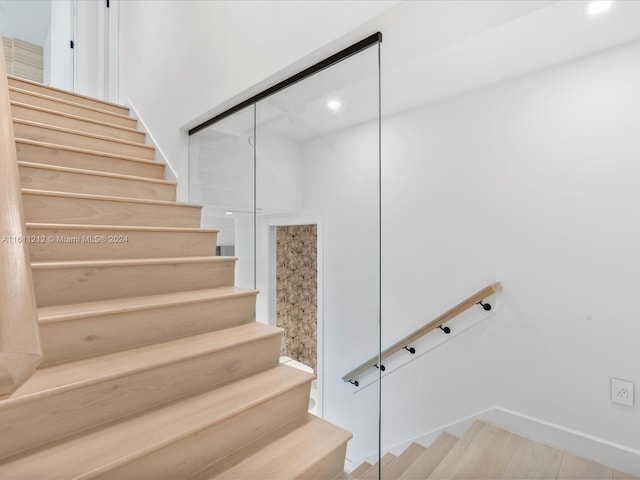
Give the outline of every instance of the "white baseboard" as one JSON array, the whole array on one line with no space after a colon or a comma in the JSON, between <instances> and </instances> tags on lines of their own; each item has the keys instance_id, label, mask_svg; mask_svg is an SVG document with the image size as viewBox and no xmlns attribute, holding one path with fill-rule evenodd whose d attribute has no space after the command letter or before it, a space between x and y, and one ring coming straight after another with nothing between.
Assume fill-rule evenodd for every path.
<instances>
[{"instance_id":1,"label":"white baseboard","mask_svg":"<svg viewBox=\"0 0 640 480\"><path fill-rule=\"evenodd\" d=\"M500 407L494 407L433 430L411 440L399 444L383 447L383 453L389 452L398 455L413 442L427 447L443 432L447 432L458 437L462 436L474 421L479 420L499 427L524 437L599 463L634 476L640 476L640 450L625 446L550 422ZM350 463L354 468L364 461L371 463L377 462L377 454Z\"/></svg>"},{"instance_id":2,"label":"white baseboard","mask_svg":"<svg viewBox=\"0 0 640 480\"><path fill-rule=\"evenodd\" d=\"M178 181L178 175L176 170L155 140L151 132L140 115L138 110L132 102L128 99L127 105L130 109L131 116L136 119L139 124L139 126L146 134L147 144L152 145L155 149L155 160L163 163L168 167L165 171L165 180Z\"/></svg>"}]
</instances>

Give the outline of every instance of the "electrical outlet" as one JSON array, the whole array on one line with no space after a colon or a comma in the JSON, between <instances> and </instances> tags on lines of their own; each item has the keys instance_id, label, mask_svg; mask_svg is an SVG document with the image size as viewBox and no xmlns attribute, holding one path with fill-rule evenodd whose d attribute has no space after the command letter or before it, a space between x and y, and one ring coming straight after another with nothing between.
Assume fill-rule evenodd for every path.
<instances>
[{"instance_id":1,"label":"electrical outlet","mask_svg":"<svg viewBox=\"0 0 640 480\"><path fill-rule=\"evenodd\" d=\"M633 406L634 402L634 387L633 383L628 381L615 378L611 378L611 400L612 402L627 406Z\"/></svg>"}]
</instances>

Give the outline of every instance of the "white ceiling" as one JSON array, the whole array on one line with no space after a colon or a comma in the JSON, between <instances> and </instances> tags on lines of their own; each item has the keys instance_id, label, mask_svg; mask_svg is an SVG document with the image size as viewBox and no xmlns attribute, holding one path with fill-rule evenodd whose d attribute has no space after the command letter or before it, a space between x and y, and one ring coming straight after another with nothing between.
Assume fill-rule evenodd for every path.
<instances>
[{"instance_id":1,"label":"white ceiling","mask_svg":"<svg viewBox=\"0 0 640 480\"><path fill-rule=\"evenodd\" d=\"M419 104L429 103L476 89L489 84L563 63L618 45L640 39L640 0L614 0L612 9L598 17L585 17L585 5L590 2L579 0L565 0L552 2L543 2L546 6L482 32L426 54L386 72L387 92L394 92L389 105L389 112L401 111ZM508 2L501 2L494 7L499 8Z\"/></svg>"},{"instance_id":2,"label":"white ceiling","mask_svg":"<svg viewBox=\"0 0 640 480\"><path fill-rule=\"evenodd\" d=\"M615 0L612 9L598 17L586 18L584 11L586 0L413 0L399 5L372 22L371 27L383 31L382 58L383 114L388 115L464 93L497 82L556 65L618 45L640 39L640 0ZM274 133L302 141L373 119L377 113L377 53L371 49L269 98L258 104L258 125ZM327 110L326 101L337 97L344 105L338 114ZM242 125L245 134L251 123L238 121L231 132Z\"/></svg>"}]
</instances>

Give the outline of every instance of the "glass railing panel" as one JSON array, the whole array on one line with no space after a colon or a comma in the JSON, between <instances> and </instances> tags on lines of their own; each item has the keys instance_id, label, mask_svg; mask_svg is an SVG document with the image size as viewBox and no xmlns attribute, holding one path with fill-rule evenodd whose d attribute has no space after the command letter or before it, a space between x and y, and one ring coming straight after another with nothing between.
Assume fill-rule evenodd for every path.
<instances>
[{"instance_id":1,"label":"glass railing panel","mask_svg":"<svg viewBox=\"0 0 640 480\"><path fill-rule=\"evenodd\" d=\"M313 370L318 376L312 387L311 411L354 434L347 451L347 471L365 460L376 462L379 451L379 384L375 381L376 371L369 372L374 381L369 387L358 390L341 379L343 373L379 350L380 292L380 186L378 44L259 101L256 106L257 288L261 291L257 311L257 320L284 328L283 355Z\"/></svg>"},{"instance_id":2,"label":"glass railing panel","mask_svg":"<svg viewBox=\"0 0 640 480\"><path fill-rule=\"evenodd\" d=\"M254 251L254 146L255 142L254 129L254 107L250 106L208 127L189 137L189 199L191 203L203 205L201 228L218 229L217 254L224 256L234 256L238 258L235 271L235 284L239 286L253 288L255 284Z\"/></svg>"}]
</instances>

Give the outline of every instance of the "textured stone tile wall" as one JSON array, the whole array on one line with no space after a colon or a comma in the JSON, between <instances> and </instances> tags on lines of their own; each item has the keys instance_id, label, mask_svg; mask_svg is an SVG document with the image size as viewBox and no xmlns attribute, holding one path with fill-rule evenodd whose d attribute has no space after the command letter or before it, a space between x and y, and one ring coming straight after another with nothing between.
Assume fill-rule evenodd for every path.
<instances>
[{"instance_id":1,"label":"textured stone tile wall","mask_svg":"<svg viewBox=\"0 0 640 480\"><path fill-rule=\"evenodd\" d=\"M311 367L316 371L317 353L317 230L316 225L277 226L276 238L277 246L277 264L276 268L277 284L277 325L285 329L282 353Z\"/></svg>"}]
</instances>

